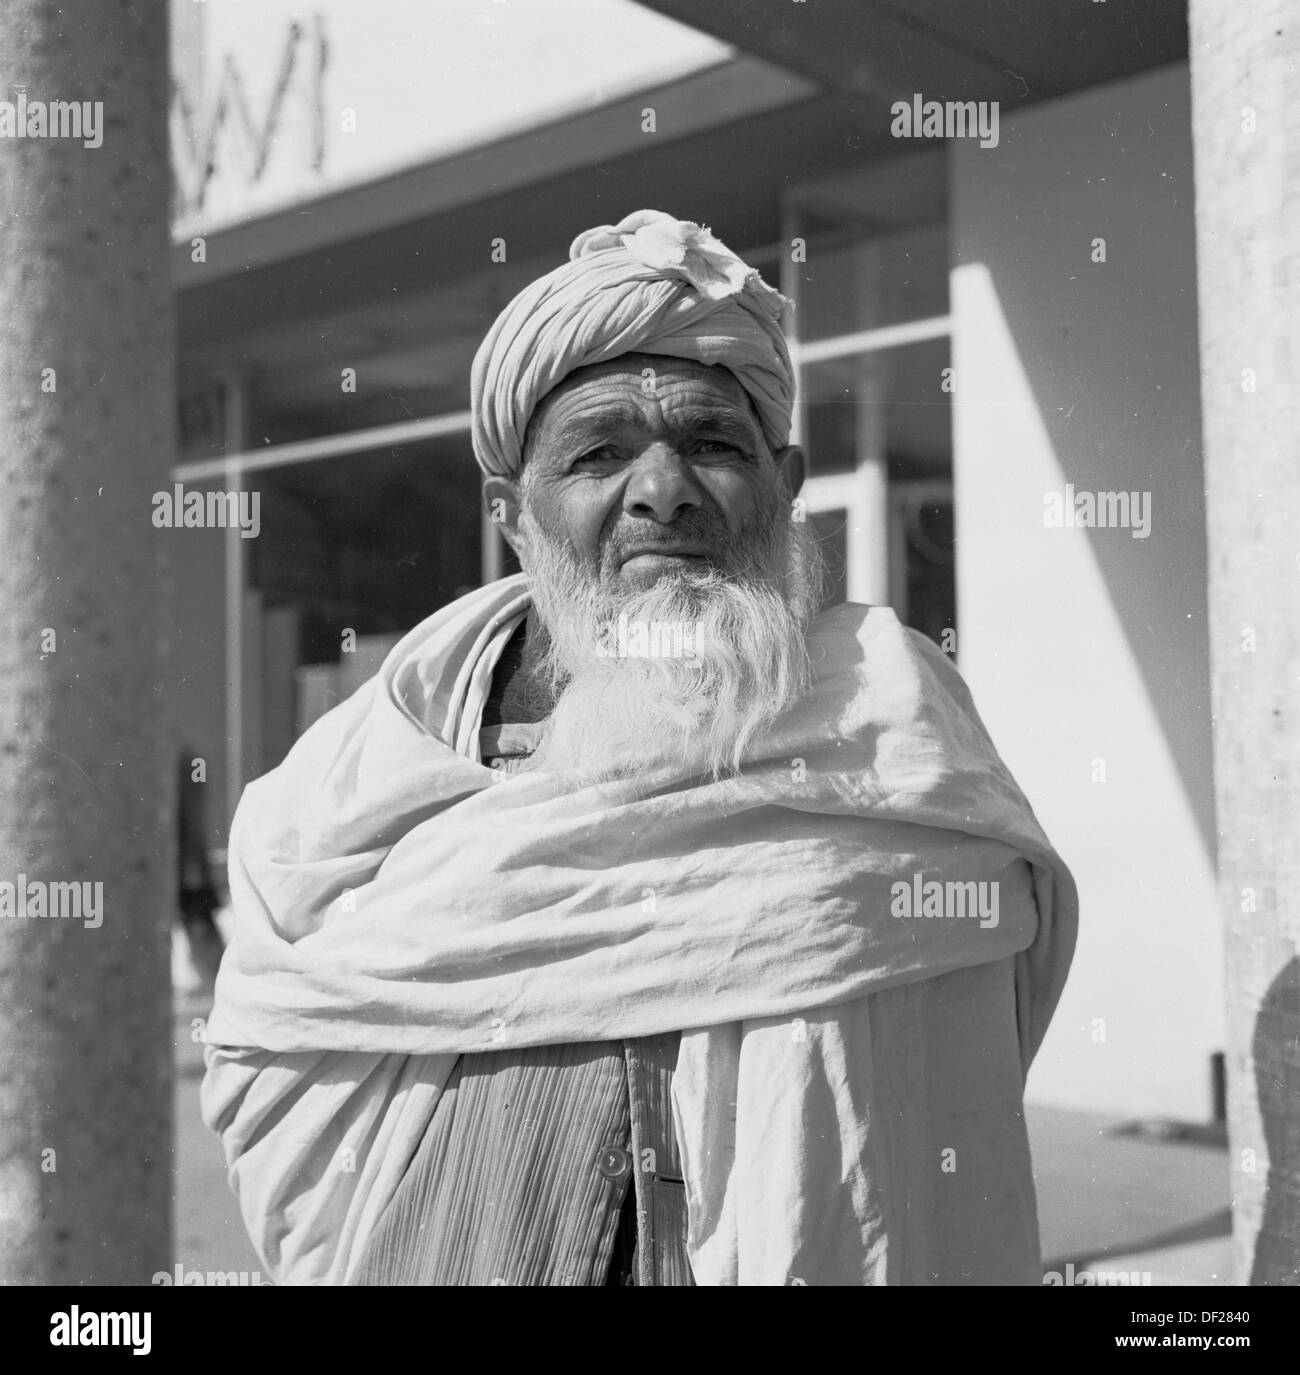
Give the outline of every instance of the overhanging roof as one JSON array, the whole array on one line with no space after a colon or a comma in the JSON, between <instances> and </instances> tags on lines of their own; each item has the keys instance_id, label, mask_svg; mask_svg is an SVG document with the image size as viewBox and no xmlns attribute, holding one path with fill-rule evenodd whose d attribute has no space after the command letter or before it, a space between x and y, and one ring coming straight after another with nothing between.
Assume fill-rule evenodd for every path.
<instances>
[{"instance_id":1,"label":"overhanging roof","mask_svg":"<svg viewBox=\"0 0 1300 1375\"><path fill-rule=\"evenodd\" d=\"M1010 107L1048 99L1187 58L1187 0L706 0L637 0L646 7L805 76L830 90L887 105L916 93L938 100L998 100Z\"/></svg>"},{"instance_id":2,"label":"overhanging roof","mask_svg":"<svg viewBox=\"0 0 1300 1375\"><path fill-rule=\"evenodd\" d=\"M493 237L508 237L512 262L556 254L582 229L647 205L712 224L738 248L779 238L779 192L792 184L871 165L908 151L890 136L889 104L919 91L928 99L997 100L1008 110L1186 58L1185 0L677 0L640 1L740 48L740 59L597 111L212 235L205 265L190 264L188 245L177 245L174 258L182 345L189 357L219 353L253 333L300 321L370 315L387 304L464 276L469 265L484 262ZM658 104L663 136L629 136L644 102Z\"/></svg>"}]
</instances>

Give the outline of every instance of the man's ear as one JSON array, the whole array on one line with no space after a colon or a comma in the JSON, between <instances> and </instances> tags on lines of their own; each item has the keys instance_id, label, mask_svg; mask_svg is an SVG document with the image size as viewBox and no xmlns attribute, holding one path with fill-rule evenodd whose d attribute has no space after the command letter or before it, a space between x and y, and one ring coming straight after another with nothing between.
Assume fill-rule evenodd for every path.
<instances>
[{"instance_id":1,"label":"man's ear","mask_svg":"<svg viewBox=\"0 0 1300 1375\"><path fill-rule=\"evenodd\" d=\"M513 479L498 475L486 475L482 483L482 496L484 507L489 517L498 528L513 551L518 554L518 534L519 502L518 483Z\"/></svg>"},{"instance_id":2,"label":"man's ear","mask_svg":"<svg viewBox=\"0 0 1300 1375\"><path fill-rule=\"evenodd\" d=\"M797 496L804 482L806 474L806 460L802 449L796 445L788 445L774 453L774 460L789 486L791 498Z\"/></svg>"}]
</instances>

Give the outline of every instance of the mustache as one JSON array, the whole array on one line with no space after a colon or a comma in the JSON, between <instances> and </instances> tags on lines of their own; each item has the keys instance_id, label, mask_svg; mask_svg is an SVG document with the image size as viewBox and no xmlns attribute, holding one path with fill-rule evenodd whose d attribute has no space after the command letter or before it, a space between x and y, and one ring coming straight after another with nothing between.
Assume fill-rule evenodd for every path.
<instances>
[{"instance_id":1,"label":"mustache","mask_svg":"<svg viewBox=\"0 0 1300 1375\"><path fill-rule=\"evenodd\" d=\"M707 513L680 517L668 525L652 522L621 522L601 538L596 551L602 568L617 567L631 552L660 547L688 545L701 547L709 559L729 565L735 561L738 539L721 517Z\"/></svg>"}]
</instances>

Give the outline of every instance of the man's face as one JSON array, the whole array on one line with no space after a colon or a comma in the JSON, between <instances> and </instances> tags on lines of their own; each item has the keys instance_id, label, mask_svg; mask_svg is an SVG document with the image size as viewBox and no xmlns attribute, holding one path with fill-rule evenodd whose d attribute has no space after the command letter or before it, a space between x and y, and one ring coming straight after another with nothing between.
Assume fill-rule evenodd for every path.
<instances>
[{"instance_id":1,"label":"man's face","mask_svg":"<svg viewBox=\"0 0 1300 1375\"><path fill-rule=\"evenodd\" d=\"M788 500L801 481L802 456L791 447L773 458L740 382L726 369L658 356L630 355L574 373L539 405L526 434L524 471L518 485L494 475L483 484L489 504L500 498L525 572L541 628L538 670L555 700L534 762L590 778L643 768L651 759L675 757L716 776L738 767L748 742L805 688L809 665L804 637L817 602L818 550L807 524L793 521ZM668 628L682 631L681 649L644 657L614 646L610 631L619 625Z\"/></svg>"},{"instance_id":2,"label":"man's face","mask_svg":"<svg viewBox=\"0 0 1300 1375\"><path fill-rule=\"evenodd\" d=\"M611 593L649 587L665 574L711 567L727 572L742 567L742 550L786 514L791 485L768 448L743 387L726 368L655 355L627 355L576 372L543 400L529 425L523 483L531 516L552 540L569 544L575 556Z\"/></svg>"}]
</instances>

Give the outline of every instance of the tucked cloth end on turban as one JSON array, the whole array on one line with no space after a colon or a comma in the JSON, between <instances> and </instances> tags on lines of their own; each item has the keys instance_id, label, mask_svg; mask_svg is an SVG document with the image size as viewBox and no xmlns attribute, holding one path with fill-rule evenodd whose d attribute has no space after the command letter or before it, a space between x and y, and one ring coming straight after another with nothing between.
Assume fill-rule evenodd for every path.
<instances>
[{"instance_id":1,"label":"tucked cloth end on turban","mask_svg":"<svg viewBox=\"0 0 1300 1375\"><path fill-rule=\"evenodd\" d=\"M537 404L571 372L625 354L640 352L680 357L729 368L751 398L769 445L776 450L788 442L794 398L794 373L784 332L791 303L706 228L654 210L640 210L614 225L599 226L579 234L570 247L570 261L525 288L500 314L475 357L470 383L474 451L484 473L513 476L522 468L524 434Z\"/></svg>"}]
</instances>

